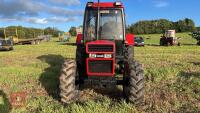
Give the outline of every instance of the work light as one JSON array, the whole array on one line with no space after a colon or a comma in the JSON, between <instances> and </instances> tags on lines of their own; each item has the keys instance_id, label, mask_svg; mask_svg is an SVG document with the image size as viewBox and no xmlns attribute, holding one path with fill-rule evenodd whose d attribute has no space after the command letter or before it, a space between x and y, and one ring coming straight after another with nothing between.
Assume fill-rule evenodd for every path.
<instances>
[{"instance_id":1,"label":"work light","mask_svg":"<svg viewBox=\"0 0 200 113\"><path fill-rule=\"evenodd\" d=\"M88 2L87 5L87 7L92 7L93 6L93 2Z\"/></svg>"},{"instance_id":2,"label":"work light","mask_svg":"<svg viewBox=\"0 0 200 113\"><path fill-rule=\"evenodd\" d=\"M115 2L114 5L117 6L121 6L123 4L120 2Z\"/></svg>"}]
</instances>

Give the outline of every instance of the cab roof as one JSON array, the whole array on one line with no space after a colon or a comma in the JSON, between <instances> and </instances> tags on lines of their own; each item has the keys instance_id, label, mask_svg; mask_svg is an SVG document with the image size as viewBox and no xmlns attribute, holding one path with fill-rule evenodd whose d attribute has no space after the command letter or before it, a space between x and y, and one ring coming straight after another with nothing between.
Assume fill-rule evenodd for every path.
<instances>
[{"instance_id":1,"label":"cab roof","mask_svg":"<svg viewBox=\"0 0 200 113\"><path fill-rule=\"evenodd\" d=\"M88 2L87 5L87 7L98 8L98 6L101 8L124 8L123 4L120 2L117 3L121 3L121 5L116 5L117 2L99 2L101 3L95 2ZM89 6L89 4L90 4L90 5Z\"/></svg>"}]
</instances>

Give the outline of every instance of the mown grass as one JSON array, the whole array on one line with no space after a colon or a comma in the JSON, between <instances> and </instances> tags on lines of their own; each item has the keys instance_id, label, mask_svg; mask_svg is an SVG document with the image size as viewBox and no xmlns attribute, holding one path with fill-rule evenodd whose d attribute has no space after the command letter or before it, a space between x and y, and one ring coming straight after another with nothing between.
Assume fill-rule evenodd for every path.
<instances>
[{"instance_id":1,"label":"mown grass","mask_svg":"<svg viewBox=\"0 0 200 113\"><path fill-rule=\"evenodd\" d=\"M23 45L15 46L15 51L5 52L0 52L0 112L8 112L17 113L22 112L29 113L27 112L57 113L67 112L78 113L76 112L85 113L94 113L106 112L111 113L115 112L119 113L140 112L193 112L200 112L200 47L195 45L196 41L189 36L188 33L179 34L184 45L179 47L177 46L170 47L148 46L135 48L135 59L139 60L143 64L145 72L145 98L144 103L140 106L136 106L126 103L121 96L121 90L106 93L89 89L83 90L81 94L82 99L78 102L67 105L63 105L59 102L58 89L58 79L62 63L66 59L75 57L75 51L76 47L72 45L63 45L55 41L56 39L50 42L44 42L39 45ZM12 108L9 103L9 95L13 92L19 92L22 91L27 91L27 99L26 106L19 108ZM159 38L160 34L155 35L143 35L145 38L150 37L144 41L148 44L159 44Z\"/></svg>"}]
</instances>

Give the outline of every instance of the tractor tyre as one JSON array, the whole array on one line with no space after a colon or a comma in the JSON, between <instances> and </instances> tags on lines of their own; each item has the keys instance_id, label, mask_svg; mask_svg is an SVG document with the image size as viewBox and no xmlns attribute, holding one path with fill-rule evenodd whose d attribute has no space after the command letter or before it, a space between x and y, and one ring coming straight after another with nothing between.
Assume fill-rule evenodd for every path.
<instances>
[{"instance_id":1,"label":"tractor tyre","mask_svg":"<svg viewBox=\"0 0 200 113\"><path fill-rule=\"evenodd\" d=\"M125 55L125 59L129 60L133 60L133 56L134 58L133 54L134 52L132 51L134 51L132 46L128 46L126 49Z\"/></svg>"},{"instance_id":2,"label":"tractor tyre","mask_svg":"<svg viewBox=\"0 0 200 113\"><path fill-rule=\"evenodd\" d=\"M131 103L136 104L136 105L142 103L142 102L144 98L144 73L142 65L138 62L133 60L128 62L128 66L125 67L128 67L128 71L126 72L128 72L126 76L125 83L127 83L123 85L123 90L126 100Z\"/></svg>"},{"instance_id":3,"label":"tractor tyre","mask_svg":"<svg viewBox=\"0 0 200 113\"><path fill-rule=\"evenodd\" d=\"M64 102L62 103L68 104L74 101L78 98L78 90L76 86L77 86L75 82L76 82L76 73L77 75L76 68L76 62L73 60L69 60L65 61L65 62L62 67L61 74L60 79L59 77L60 82L59 87L60 88L60 92L61 102Z\"/></svg>"}]
</instances>

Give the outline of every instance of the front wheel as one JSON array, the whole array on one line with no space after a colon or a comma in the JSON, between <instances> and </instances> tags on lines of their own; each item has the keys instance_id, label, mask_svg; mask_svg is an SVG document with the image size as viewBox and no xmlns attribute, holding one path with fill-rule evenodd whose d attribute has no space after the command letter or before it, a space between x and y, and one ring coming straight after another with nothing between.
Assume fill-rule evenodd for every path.
<instances>
[{"instance_id":1,"label":"front wheel","mask_svg":"<svg viewBox=\"0 0 200 113\"><path fill-rule=\"evenodd\" d=\"M139 62L132 60L128 62L126 67L128 68L126 72L127 72L125 76L125 84L123 86L123 90L125 97L127 100L127 101L135 104L139 104L143 101L144 97L144 72L142 66Z\"/></svg>"},{"instance_id":2,"label":"front wheel","mask_svg":"<svg viewBox=\"0 0 200 113\"><path fill-rule=\"evenodd\" d=\"M127 46L129 47L126 47L125 55L125 59L129 60L133 60L134 55L133 57L133 55L134 51L133 53L134 50L132 46Z\"/></svg>"},{"instance_id":3,"label":"front wheel","mask_svg":"<svg viewBox=\"0 0 200 113\"><path fill-rule=\"evenodd\" d=\"M60 82L59 89L60 87L60 92L61 102L66 103L70 103L74 101L78 98L78 90L76 88L76 76L77 72L76 71L76 62L73 60L69 60L65 61L62 67L61 74L60 79L59 77Z\"/></svg>"}]
</instances>

